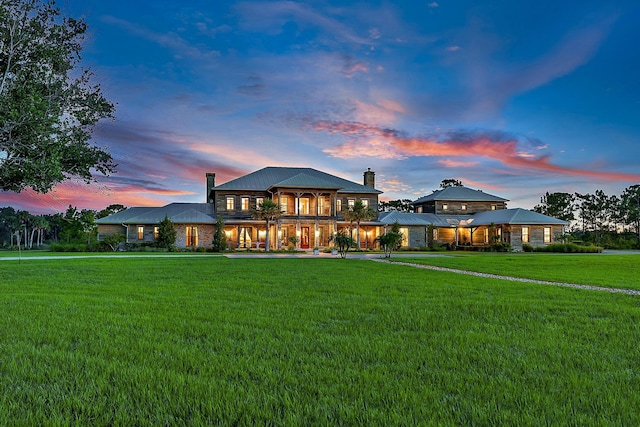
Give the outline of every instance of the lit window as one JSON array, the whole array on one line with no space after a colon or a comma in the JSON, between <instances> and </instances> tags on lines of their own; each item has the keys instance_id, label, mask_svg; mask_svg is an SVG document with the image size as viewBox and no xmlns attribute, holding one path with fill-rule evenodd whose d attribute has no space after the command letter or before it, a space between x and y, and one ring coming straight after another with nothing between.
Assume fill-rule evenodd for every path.
<instances>
[{"instance_id":1,"label":"lit window","mask_svg":"<svg viewBox=\"0 0 640 427\"><path fill-rule=\"evenodd\" d=\"M438 240L438 230L437 228L433 228L433 236L432 236L434 241L437 240Z\"/></svg>"},{"instance_id":2,"label":"lit window","mask_svg":"<svg viewBox=\"0 0 640 427\"><path fill-rule=\"evenodd\" d=\"M143 240L144 238L144 226L138 226L137 228L138 240Z\"/></svg>"},{"instance_id":3,"label":"lit window","mask_svg":"<svg viewBox=\"0 0 640 427\"><path fill-rule=\"evenodd\" d=\"M442 206L443 210L448 210L448 204L443 204Z\"/></svg>"},{"instance_id":4,"label":"lit window","mask_svg":"<svg viewBox=\"0 0 640 427\"><path fill-rule=\"evenodd\" d=\"M244 211L249 210L249 198L247 197L242 197L241 200L241 209Z\"/></svg>"},{"instance_id":5,"label":"lit window","mask_svg":"<svg viewBox=\"0 0 640 427\"><path fill-rule=\"evenodd\" d=\"M551 241L551 228L549 227L545 227L544 230L544 243L550 243Z\"/></svg>"},{"instance_id":6,"label":"lit window","mask_svg":"<svg viewBox=\"0 0 640 427\"><path fill-rule=\"evenodd\" d=\"M296 198L296 202L295 211L296 214L299 213L303 215L308 215L309 213L310 200L307 196L303 198Z\"/></svg>"},{"instance_id":7,"label":"lit window","mask_svg":"<svg viewBox=\"0 0 640 427\"><path fill-rule=\"evenodd\" d=\"M355 204L355 199L348 199L348 206L349 208L353 208Z\"/></svg>"},{"instance_id":8,"label":"lit window","mask_svg":"<svg viewBox=\"0 0 640 427\"><path fill-rule=\"evenodd\" d=\"M491 209L492 211L497 209L497 206L495 205L491 205Z\"/></svg>"},{"instance_id":9,"label":"lit window","mask_svg":"<svg viewBox=\"0 0 640 427\"><path fill-rule=\"evenodd\" d=\"M186 227L186 246L198 246L198 232L197 227Z\"/></svg>"},{"instance_id":10,"label":"lit window","mask_svg":"<svg viewBox=\"0 0 640 427\"><path fill-rule=\"evenodd\" d=\"M256 208L259 208L264 202L264 198L260 197L259 197L257 198L256 199Z\"/></svg>"},{"instance_id":11,"label":"lit window","mask_svg":"<svg viewBox=\"0 0 640 427\"><path fill-rule=\"evenodd\" d=\"M226 199L226 207L228 211L230 211L234 210L234 204L235 198L232 196L227 196Z\"/></svg>"},{"instance_id":12,"label":"lit window","mask_svg":"<svg viewBox=\"0 0 640 427\"><path fill-rule=\"evenodd\" d=\"M522 227L522 241L523 243L527 243L530 241L529 232L529 227Z\"/></svg>"},{"instance_id":13,"label":"lit window","mask_svg":"<svg viewBox=\"0 0 640 427\"><path fill-rule=\"evenodd\" d=\"M467 206L466 204L462 204L461 208L464 212L465 211L467 210Z\"/></svg>"},{"instance_id":14,"label":"lit window","mask_svg":"<svg viewBox=\"0 0 640 427\"><path fill-rule=\"evenodd\" d=\"M158 239L159 235L159 227L155 226L154 229L154 239Z\"/></svg>"},{"instance_id":15,"label":"lit window","mask_svg":"<svg viewBox=\"0 0 640 427\"><path fill-rule=\"evenodd\" d=\"M324 211L325 201L324 197L318 197L317 200L317 214L320 215L324 215Z\"/></svg>"},{"instance_id":16,"label":"lit window","mask_svg":"<svg viewBox=\"0 0 640 427\"><path fill-rule=\"evenodd\" d=\"M488 243L489 241L489 232L488 228L485 228L484 231L484 243Z\"/></svg>"},{"instance_id":17,"label":"lit window","mask_svg":"<svg viewBox=\"0 0 640 427\"><path fill-rule=\"evenodd\" d=\"M365 199L362 199L362 203L365 208L369 207L369 200Z\"/></svg>"},{"instance_id":18,"label":"lit window","mask_svg":"<svg viewBox=\"0 0 640 427\"><path fill-rule=\"evenodd\" d=\"M337 199L336 202L336 208L337 212L341 212L342 210L342 201L341 199Z\"/></svg>"},{"instance_id":19,"label":"lit window","mask_svg":"<svg viewBox=\"0 0 640 427\"><path fill-rule=\"evenodd\" d=\"M287 211L288 213L288 197L283 195L284 196L280 196L280 209L286 213Z\"/></svg>"},{"instance_id":20,"label":"lit window","mask_svg":"<svg viewBox=\"0 0 640 427\"><path fill-rule=\"evenodd\" d=\"M400 228L399 231L402 236L402 240L401 245L402 246L404 247L409 246L409 229L407 228Z\"/></svg>"},{"instance_id":21,"label":"lit window","mask_svg":"<svg viewBox=\"0 0 640 427\"><path fill-rule=\"evenodd\" d=\"M423 212L423 208L422 206L418 206L416 209L416 213L421 213Z\"/></svg>"}]
</instances>

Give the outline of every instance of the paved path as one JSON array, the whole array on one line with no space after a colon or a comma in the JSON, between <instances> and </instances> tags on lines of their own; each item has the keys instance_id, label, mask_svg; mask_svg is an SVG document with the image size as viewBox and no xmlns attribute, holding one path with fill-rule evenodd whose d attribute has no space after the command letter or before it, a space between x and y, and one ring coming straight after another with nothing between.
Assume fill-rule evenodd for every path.
<instances>
[{"instance_id":1,"label":"paved path","mask_svg":"<svg viewBox=\"0 0 640 427\"><path fill-rule=\"evenodd\" d=\"M383 259L372 259L372 261L383 262L394 264L439 271L449 272L454 273L496 279L521 282L576 288L581 289L602 291L614 293L621 293L631 295L640 295L640 291L627 289L612 288L568 283L547 281L509 276L469 271L456 269L419 264L385 260Z\"/></svg>"}]
</instances>

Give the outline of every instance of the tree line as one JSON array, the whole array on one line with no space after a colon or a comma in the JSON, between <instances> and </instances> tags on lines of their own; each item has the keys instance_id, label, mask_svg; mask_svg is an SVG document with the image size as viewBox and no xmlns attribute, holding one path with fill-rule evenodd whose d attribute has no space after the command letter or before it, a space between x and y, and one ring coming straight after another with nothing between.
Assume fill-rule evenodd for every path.
<instances>
[{"instance_id":1,"label":"tree line","mask_svg":"<svg viewBox=\"0 0 640 427\"><path fill-rule=\"evenodd\" d=\"M624 189L621 195L607 195L603 190L598 190L593 193L567 193L563 192L547 193L541 197L541 202L534 207L534 211L569 222L569 237L574 239L597 244L607 247L627 248L638 247L640 240L640 185L633 185Z\"/></svg>"},{"instance_id":2,"label":"tree line","mask_svg":"<svg viewBox=\"0 0 640 427\"><path fill-rule=\"evenodd\" d=\"M80 243L88 246L97 243L98 230L96 220L121 211L127 208L120 204L113 204L100 211L88 209L79 209L70 205L64 214L60 213L49 215L33 215L23 210L16 210L12 207L6 207L0 208L0 247L7 248L35 249L40 248L46 243Z\"/></svg>"}]
</instances>

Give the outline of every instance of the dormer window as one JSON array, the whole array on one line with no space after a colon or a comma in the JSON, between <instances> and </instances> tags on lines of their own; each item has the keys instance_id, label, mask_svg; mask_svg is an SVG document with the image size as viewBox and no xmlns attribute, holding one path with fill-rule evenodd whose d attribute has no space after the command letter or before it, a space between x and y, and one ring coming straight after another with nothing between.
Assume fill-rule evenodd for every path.
<instances>
[{"instance_id":1,"label":"dormer window","mask_svg":"<svg viewBox=\"0 0 640 427\"><path fill-rule=\"evenodd\" d=\"M465 211L467 210L467 206L466 204L462 204L461 209L463 210L461 211Z\"/></svg>"},{"instance_id":2,"label":"dormer window","mask_svg":"<svg viewBox=\"0 0 640 427\"><path fill-rule=\"evenodd\" d=\"M448 210L448 203L447 205L446 203L442 205L442 209L444 210Z\"/></svg>"}]
</instances>

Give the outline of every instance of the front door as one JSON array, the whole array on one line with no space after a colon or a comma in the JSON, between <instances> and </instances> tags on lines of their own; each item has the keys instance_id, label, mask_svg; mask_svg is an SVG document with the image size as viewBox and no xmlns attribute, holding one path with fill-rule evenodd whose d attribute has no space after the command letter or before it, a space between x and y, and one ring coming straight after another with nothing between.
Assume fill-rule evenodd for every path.
<instances>
[{"instance_id":1,"label":"front door","mask_svg":"<svg viewBox=\"0 0 640 427\"><path fill-rule=\"evenodd\" d=\"M308 249L309 247L309 227L301 227L301 240L300 245L301 249Z\"/></svg>"}]
</instances>

